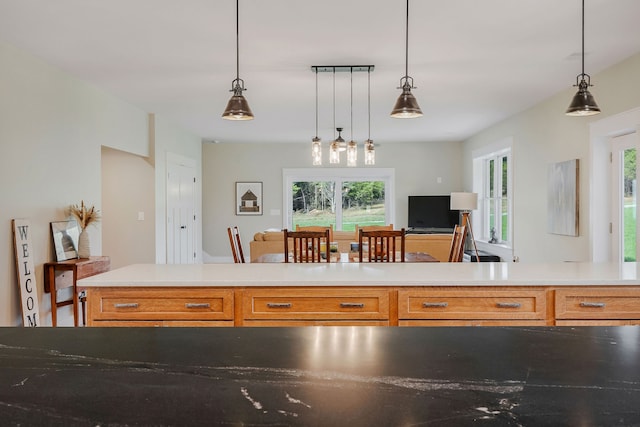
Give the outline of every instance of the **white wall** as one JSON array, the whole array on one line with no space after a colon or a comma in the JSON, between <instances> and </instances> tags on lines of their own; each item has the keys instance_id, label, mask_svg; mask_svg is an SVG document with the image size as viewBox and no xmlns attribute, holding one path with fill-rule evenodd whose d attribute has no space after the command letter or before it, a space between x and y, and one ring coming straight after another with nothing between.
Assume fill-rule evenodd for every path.
<instances>
[{"instance_id":1,"label":"white wall","mask_svg":"<svg viewBox=\"0 0 640 427\"><path fill-rule=\"evenodd\" d=\"M473 151L509 137L513 138L514 196L514 255L527 262L550 261L587 261L591 259L590 244L590 180L591 168L589 123L640 106L640 87L634 83L640 74L640 55L636 55L592 77L594 86L591 90L603 112L599 115L588 117L568 117L564 113L576 90L571 88L572 80L567 80L567 89L528 110L516 115L481 132L464 142L463 146L464 172L464 188L472 188L471 164ZM580 160L580 174L579 237L553 235L546 232L547 222L547 196L546 191L547 169L549 164L576 158Z\"/></svg>"},{"instance_id":2,"label":"white wall","mask_svg":"<svg viewBox=\"0 0 640 427\"><path fill-rule=\"evenodd\" d=\"M147 120L146 113L77 80L57 69L4 43L0 43L0 151L2 162L0 173L2 207L0 215L0 326L22 325L11 230L11 218L27 218L31 221L37 284L42 324L51 324L49 294L43 294L42 264L55 259L51 241L50 222L66 219L65 208L82 200L101 209L101 186L100 163L102 145L114 147L142 155L148 155ZM99 222L96 227L89 227L92 251L96 255L102 253L101 226Z\"/></svg>"},{"instance_id":3,"label":"white wall","mask_svg":"<svg viewBox=\"0 0 640 427\"><path fill-rule=\"evenodd\" d=\"M146 158L122 151L104 147L102 147L102 231L103 253L109 255L112 269L135 263L155 263L155 199L154 195L155 181L155 172L153 167ZM139 213L143 213L143 220L139 220Z\"/></svg>"},{"instance_id":4,"label":"white wall","mask_svg":"<svg viewBox=\"0 0 640 427\"><path fill-rule=\"evenodd\" d=\"M104 211L106 224L99 223L89 228L93 255L113 255L115 267L135 257L138 262L163 262L166 251L164 245L166 153L171 152L194 159L197 165L201 165L201 142L199 138L170 123L161 116L155 117L7 44L0 42L0 156L3 162L0 171L0 199L3 203L0 212L0 273L0 326L22 325L22 321L11 230L11 218L28 218L31 222L41 325L51 325L49 294L43 292L43 263L55 260L51 241L50 222L66 219L65 208L82 200ZM123 185L118 179L130 179L125 199L111 205L115 197L102 197L104 176L106 186ZM129 228L129 235L117 242L111 241L111 233L104 243L109 253L103 250L103 226L115 228ZM66 307L58 311L60 325L72 325L71 311ZM105 164L102 163L102 146L121 150L120 157L112 150L106 150ZM137 213L144 208L146 224L137 224ZM200 221L201 191L197 190L197 213ZM136 192L143 195L144 200L132 201ZM131 221L130 212L134 212L135 220ZM202 173L198 170L198 182ZM122 160L122 169L117 165Z\"/></svg>"},{"instance_id":5,"label":"white wall","mask_svg":"<svg viewBox=\"0 0 640 427\"><path fill-rule=\"evenodd\" d=\"M311 167L310 144L203 144L203 249L213 262L231 258L226 228L235 225L239 227L244 248L248 256L249 242L255 233L268 228L282 228L282 169ZM407 217L407 195L445 194L461 190L461 142L441 142L437 143L389 143L376 147L376 167L395 168L396 190L396 227L406 227ZM235 181L263 181L263 216L235 216ZM326 159L328 149L325 142L324 150ZM438 177L442 178L442 183L437 182Z\"/></svg>"}]
</instances>

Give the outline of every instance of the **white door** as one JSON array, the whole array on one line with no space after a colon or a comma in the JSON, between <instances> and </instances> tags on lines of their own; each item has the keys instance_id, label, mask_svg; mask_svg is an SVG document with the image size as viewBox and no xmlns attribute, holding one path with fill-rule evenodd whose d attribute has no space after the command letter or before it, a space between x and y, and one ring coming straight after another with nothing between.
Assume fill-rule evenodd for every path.
<instances>
[{"instance_id":1,"label":"white door","mask_svg":"<svg viewBox=\"0 0 640 427\"><path fill-rule=\"evenodd\" d=\"M635 262L638 245L637 220L638 215L637 196L637 165L636 161L637 133L611 138L611 181L612 185L611 198L611 216L612 220L611 227L612 256L614 261Z\"/></svg>"},{"instance_id":2,"label":"white door","mask_svg":"<svg viewBox=\"0 0 640 427\"><path fill-rule=\"evenodd\" d=\"M196 220L195 216L196 208L196 181L195 164L189 159L183 159L178 156L167 155L167 180L166 184L167 198L167 264L191 264L195 262L197 256L196 249Z\"/></svg>"}]
</instances>

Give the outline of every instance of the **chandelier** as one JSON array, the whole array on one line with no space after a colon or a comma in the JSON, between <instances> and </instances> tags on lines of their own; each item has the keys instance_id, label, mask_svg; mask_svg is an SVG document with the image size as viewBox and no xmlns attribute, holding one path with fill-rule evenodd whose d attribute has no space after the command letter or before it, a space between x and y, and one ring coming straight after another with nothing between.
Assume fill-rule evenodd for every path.
<instances>
[{"instance_id":1,"label":"chandelier","mask_svg":"<svg viewBox=\"0 0 640 427\"><path fill-rule=\"evenodd\" d=\"M370 73L374 70L374 65L346 65L336 66L332 65L322 66L315 65L310 67L315 74L315 81L316 100L315 109L315 137L312 138L312 165L322 165L322 148L321 139L318 135L318 73L332 73L333 77L333 127L338 134L329 145L329 164L340 164L340 153L346 150L347 156L347 166L352 167L357 166L357 160L358 146L353 137L353 72L367 72L368 77L367 84L368 132L368 138L364 143L364 165L375 165L375 151L374 144L370 136ZM337 72L350 72L350 141L346 142L342 137L342 132L345 127L336 126L336 100L335 77Z\"/></svg>"}]
</instances>

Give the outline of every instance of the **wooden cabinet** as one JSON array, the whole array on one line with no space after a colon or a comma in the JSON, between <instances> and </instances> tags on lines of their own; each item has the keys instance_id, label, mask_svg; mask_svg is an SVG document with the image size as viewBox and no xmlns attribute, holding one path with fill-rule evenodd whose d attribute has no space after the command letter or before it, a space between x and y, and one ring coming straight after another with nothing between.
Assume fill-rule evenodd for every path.
<instances>
[{"instance_id":1,"label":"wooden cabinet","mask_svg":"<svg viewBox=\"0 0 640 427\"><path fill-rule=\"evenodd\" d=\"M533 326L556 325L563 326L640 324L640 286L560 287L538 286L454 286L370 287L339 286L331 287L176 287L101 287L87 288L88 326L307 326L311 325L432 326Z\"/></svg>"},{"instance_id":2,"label":"wooden cabinet","mask_svg":"<svg viewBox=\"0 0 640 427\"><path fill-rule=\"evenodd\" d=\"M233 290L216 288L195 288L191 287L179 288L112 288L88 288L87 293L89 311L88 326L233 326L234 315Z\"/></svg>"},{"instance_id":3,"label":"wooden cabinet","mask_svg":"<svg viewBox=\"0 0 640 427\"><path fill-rule=\"evenodd\" d=\"M285 326L308 325L389 325L390 313L390 289L381 288L364 288L340 287L338 288L259 288L245 289L242 294L242 323L247 326Z\"/></svg>"},{"instance_id":4,"label":"wooden cabinet","mask_svg":"<svg viewBox=\"0 0 640 427\"><path fill-rule=\"evenodd\" d=\"M555 293L555 311L556 325L565 326L610 325L640 325L640 287L585 287L556 288Z\"/></svg>"},{"instance_id":5,"label":"wooden cabinet","mask_svg":"<svg viewBox=\"0 0 640 427\"><path fill-rule=\"evenodd\" d=\"M516 287L507 288L491 287L425 287L423 288L402 288L398 290L398 317L400 326L458 326L479 325L493 326L520 325L544 325L548 323L547 316L546 293L544 288Z\"/></svg>"}]
</instances>

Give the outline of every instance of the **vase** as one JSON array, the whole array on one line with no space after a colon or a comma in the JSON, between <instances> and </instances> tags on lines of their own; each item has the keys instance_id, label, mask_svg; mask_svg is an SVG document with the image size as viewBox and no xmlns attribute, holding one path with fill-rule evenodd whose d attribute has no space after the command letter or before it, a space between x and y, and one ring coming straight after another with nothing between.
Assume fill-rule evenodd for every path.
<instances>
[{"instance_id":1,"label":"vase","mask_svg":"<svg viewBox=\"0 0 640 427\"><path fill-rule=\"evenodd\" d=\"M79 235L78 244L78 258L90 258L90 243L89 234L84 228Z\"/></svg>"}]
</instances>

